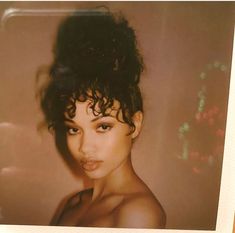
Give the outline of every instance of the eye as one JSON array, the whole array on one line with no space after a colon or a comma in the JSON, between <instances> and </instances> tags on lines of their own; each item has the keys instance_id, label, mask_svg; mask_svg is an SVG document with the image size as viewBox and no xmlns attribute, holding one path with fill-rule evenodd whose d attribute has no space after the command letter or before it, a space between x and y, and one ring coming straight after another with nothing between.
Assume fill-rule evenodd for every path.
<instances>
[{"instance_id":1,"label":"eye","mask_svg":"<svg viewBox=\"0 0 235 233\"><path fill-rule=\"evenodd\" d=\"M102 133L104 132L108 132L107 131L111 130L112 126L112 125L105 123L103 123L99 125L98 124L97 131Z\"/></svg>"},{"instance_id":2,"label":"eye","mask_svg":"<svg viewBox=\"0 0 235 233\"><path fill-rule=\"evenodd\" d=\"M68 127L67 128L67 134L70 135L75 135L79 133L79 129L78 128Z\"/></svg>"}]
</instances>

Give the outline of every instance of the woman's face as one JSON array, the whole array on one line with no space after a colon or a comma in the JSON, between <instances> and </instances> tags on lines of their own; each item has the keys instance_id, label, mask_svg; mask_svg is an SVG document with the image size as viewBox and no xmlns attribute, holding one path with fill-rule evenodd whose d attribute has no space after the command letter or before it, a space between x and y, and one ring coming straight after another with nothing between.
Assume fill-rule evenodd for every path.
<instances>
[{"instance_id":1,"label":"woman's face","mask_svg":"<svg viewBox=\"0 0 235 233\"><path fill-rule=\"evenodd\" d=\"M130 130L130 126L117 120L116 115L119 104L118 101L114 102L113 110L111 111L109 115L105 116L100 115L96 116L90 107L91 105L91 101L83 102L76 101L76 113L75 117L71 119L66 117L65 124L66 127L67 141L68 148L71 154L90 178L97 179L104 177L111 173L125 163L130 155L132 145L132 141L138 134L140 130L140 127L136 126L136 132L129 134ZM121 115L119 120L122 120ZM141 116L141 123L142 121L142 114Z\"/></svg>"}]
</instances>

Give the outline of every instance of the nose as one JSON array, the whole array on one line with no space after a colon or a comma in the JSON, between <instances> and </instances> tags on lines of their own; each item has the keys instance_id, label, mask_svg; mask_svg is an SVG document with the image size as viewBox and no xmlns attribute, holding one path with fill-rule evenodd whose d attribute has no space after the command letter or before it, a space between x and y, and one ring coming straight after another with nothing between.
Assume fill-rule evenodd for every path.
<instances>
[{"instance_id":1,"label":"nose","mask_svg":"<svg viewBox=\"0 0 235 233\"><path fill-rule=\"evenodd\" d=\"M80 154L83 156L87 157L92 155L94 150L94 139L91 134L87 132L83 132L80 138L79 148L78 149Z\"/></svg>"}]
</instances>

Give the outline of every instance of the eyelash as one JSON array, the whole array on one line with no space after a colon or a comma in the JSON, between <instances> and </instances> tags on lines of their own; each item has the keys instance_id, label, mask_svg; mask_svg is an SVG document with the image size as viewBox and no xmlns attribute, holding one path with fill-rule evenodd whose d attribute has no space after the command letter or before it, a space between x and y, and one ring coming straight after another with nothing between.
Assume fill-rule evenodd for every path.
<instances>
[{"instance_id":1,"label":"eyelash","mask_svg":"<svg viewBox=\"0 0 235 233\"><path fill-rule=\"evenodd\" d=\"M77 128L66 126L66 130L67 134L72 135L77 135L79 133L79 129Z\"/></svg>"},{"instance_id":2,"label":"eyelash","mask_svg":"<svg viewBox=\"0 0 235 233\"><path fill-rule=\"evenodd\" d=\"M98 131L96 132L103 133L110 131L112 129L113 125L106 123L102 123L98 125L96 129ZM68 135L76 135L80 133L80 130L78 128L74 127L66 126L66 131Z\"/></svg>"},{"instance_id":3,"label":"eyelash","mask_svg":"<svg viewBox=\"0 0 235 233\"><path fill-rule=\"evenodd\" d=\"M98 132L99 132L103 133L111 130L113 126L110 124L104 123L100 123L102 124L99 124L97 128ZM100 129L102 130L99 130Z\"/></svg>"}]
</instances>

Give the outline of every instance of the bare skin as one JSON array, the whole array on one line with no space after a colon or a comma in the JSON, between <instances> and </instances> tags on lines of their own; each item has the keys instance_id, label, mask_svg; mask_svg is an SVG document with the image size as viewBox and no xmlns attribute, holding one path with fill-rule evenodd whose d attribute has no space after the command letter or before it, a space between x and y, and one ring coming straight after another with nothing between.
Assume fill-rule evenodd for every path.
<instances>
[{"instance_id":1,"label":"bare skin","mask_svg":"<svg viewBox=\"0 0 235 233\"><path fill-rule=\"evenodd\" d=\"M119 187L111 192L98 197L94 200L92 200L94 190L92 189L85 190L81 192L73 194L66 198L61 205L60 209L54 217L50 225L95 227L99 227L146 228L165 228L166 217L163 209L160 204L145 184L135 175L130 179L126 179L126 184L119 188Z\"/></svg>"},{"instance_id":2,"label":"bare skin","mask_svg":"<svg viewBox=\"0 0 235 233\"><path fill-rule=\"evenodd\" d=\"M68 137L68 146L73 156L82 164L84 157L92 155L95 159L103 162L98 162L99 166L93 171L93 164L88 166L87 175L94 180L93 188L70 195L63 200L51 222L51 225L72 226L97 227L134 228L165 228L166 216L163 209L158 201L147 186L137 175L132 167L131 156L132 141L140 132L142 121L142 114L136 114L134 121L136 128L135 132L127 136L129 130L129 126L120 122L114 117L103 118L96 120L92 112L87 112L88 103L77 103L77 114L73 121L68 123L71 133ZM93 138L93 140L86 140L85 135L89 138ZM106 127L110 124L110 128Z\"/></svg>"}]
</instances>

